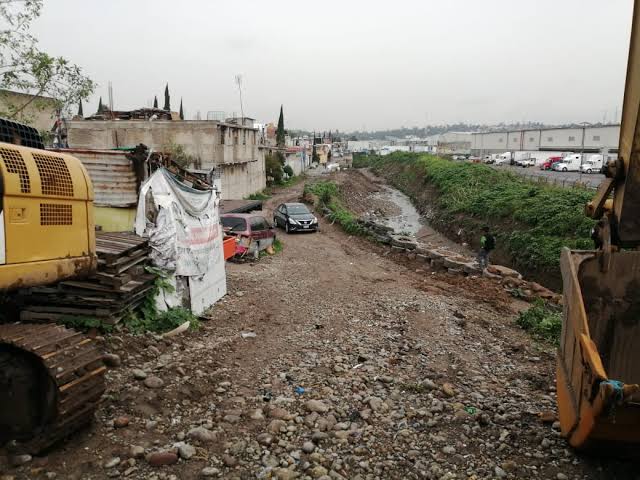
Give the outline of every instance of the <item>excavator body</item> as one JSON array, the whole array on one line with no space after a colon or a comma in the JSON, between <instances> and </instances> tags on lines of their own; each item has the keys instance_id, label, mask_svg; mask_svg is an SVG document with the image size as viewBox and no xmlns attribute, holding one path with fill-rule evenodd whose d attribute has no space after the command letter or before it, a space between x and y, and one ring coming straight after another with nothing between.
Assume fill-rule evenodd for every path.
<instances>
[{"instance_id":1,"label":"excavator body","mask_svg":"<svg viewBox=\"0 0 640 480\"><path fill-rule=\"evenodd\" d=\"M33 128L0 118L0 294L27 287L52 286L63 279L90 276L97 267L93 213L93 189L89 176L80 161L69 155L44 150L39 134ZM38 453L90 422L105 390L103 355L94 340L82 334L55 324L30 324L8 323L0 325L0 445L15 453ZM8 311L0 304L0 312L4 318Z\"/></svg>"},{"instance_id":2,"label":"excavator body","mask_svg":"<svg viewBox=\"0 0 640 480\"><path fill-rule=\"evenodd\" d=\"M640 101L640 0L635 0L622 118L618 160L608 165L606 176L594 198L586 207L586 214L598 220L593 236L597 249L592 251L570 251L564 248L561 257L564 297L564 320L558 353L557 374L557 398L561 431L573 447L625 455L637 455L640 439L640 253Z\"/></svg>"}]
</instances>

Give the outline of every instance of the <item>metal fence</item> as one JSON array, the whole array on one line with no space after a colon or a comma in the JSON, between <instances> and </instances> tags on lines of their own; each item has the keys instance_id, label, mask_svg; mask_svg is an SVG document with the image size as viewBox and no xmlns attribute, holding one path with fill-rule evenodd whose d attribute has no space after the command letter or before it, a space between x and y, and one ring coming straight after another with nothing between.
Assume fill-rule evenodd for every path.
<instances>
[{"instance_id":1,"label":"metal fence","mask_svg":"<svg viewBox=\"0 0 640 480\"><path fill-rule=\"evenodd\" d=\"M522 173L518 173L516 174L532 182L558 186L564 188L581 188L591 190L597 190L597 186L590 183L582 181L579 179L574 180L565 178L559 178L550 176Z\"/></svg>"}]
</instances>

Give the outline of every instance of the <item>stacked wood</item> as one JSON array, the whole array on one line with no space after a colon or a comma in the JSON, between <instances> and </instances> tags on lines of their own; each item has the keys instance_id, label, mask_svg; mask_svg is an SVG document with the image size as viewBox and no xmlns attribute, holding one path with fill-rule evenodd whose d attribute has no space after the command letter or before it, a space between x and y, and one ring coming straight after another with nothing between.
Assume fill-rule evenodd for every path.
<instances>
[{"instance_id":1,"label":"stacked wood","mask_svg":"<svg viewBox=\"0 0 640 480\"><path fill-rule=\"evenodd\" d=\"M85 279L60 281L54 285L24 289L18 294L22 321L48 321L53 322L78 318L96 318L106 325L115 325L127 314L137 309L153 287L156 276L147 272L145 268L148 262L149 248L147 240L132 233L102 233L98 232L96 236L96 251L98 258L98 269L92 277Z\"/></svg>"}]
</instances>

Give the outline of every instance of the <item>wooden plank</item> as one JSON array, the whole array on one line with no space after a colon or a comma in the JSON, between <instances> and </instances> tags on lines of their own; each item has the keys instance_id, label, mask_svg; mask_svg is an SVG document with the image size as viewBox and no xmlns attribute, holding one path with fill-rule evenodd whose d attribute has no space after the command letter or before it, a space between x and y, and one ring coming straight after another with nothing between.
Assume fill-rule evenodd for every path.
<instances>
[{"instance_id":1,"label":"wooden plank","mask_svg":"<svg viewBox=\"0 0 640 480\"><path fill-rule=\"evenodd\" d=\"M118 266L105 266L104 268L105 272L117 274L127 271L131 267L140 263L147 261L148 257L144 255L130 261L127 263L122 264Z\"/></svg>"}]
</instances>

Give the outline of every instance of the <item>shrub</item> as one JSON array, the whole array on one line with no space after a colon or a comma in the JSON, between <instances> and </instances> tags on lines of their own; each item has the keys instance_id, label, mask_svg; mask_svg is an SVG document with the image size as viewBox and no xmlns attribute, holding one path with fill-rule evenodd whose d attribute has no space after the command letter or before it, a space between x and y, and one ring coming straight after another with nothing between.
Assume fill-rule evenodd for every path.
<instances>
[{"instance_id":1,"label":"shrub","mask_svg":"<svg viewBox=\"0 0 640 480\"><path fill-rule=\"evenodd\" d=\"M562 313L558 307L544 302L543 300L538 299L530 309L520 313L516 323L525 330L531 333L535 336L543 340L558 344L562 328Z\"/></svg>"},{"instance_id":2,"label":"shrub","mask_svg":"<svg viewBox=\"0 0 640 480\"><path fill-rule=\"evenodd\" d=\"M294 173L292 167L289 165L285 165L283 168L284 173L286 173L289 177L293 177L294 175Z\"/></svg>"}]
</instances>

